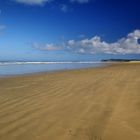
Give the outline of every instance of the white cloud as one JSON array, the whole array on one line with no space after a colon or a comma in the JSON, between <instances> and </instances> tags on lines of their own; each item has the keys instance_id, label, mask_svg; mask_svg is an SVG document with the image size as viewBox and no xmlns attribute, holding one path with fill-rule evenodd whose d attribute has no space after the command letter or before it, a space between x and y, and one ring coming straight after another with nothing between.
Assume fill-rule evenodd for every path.
<instances>
[{"instance_id":1,"label":"white cloud","mask_svg":"<svg viewBox=\"0 0 140 140\"><path fill-rule=\"evenodd\" d=\"M64 49L60 46L55 45L52 43L41 44L39 43L34 43L33 42L32 47L43 51L55 51L62 50Z\"/></svg>"},{"instance_id":2,"label":"white cloud","mask_svg":"<svg viewBox=\"0 0 140 140\"><path fill-rule=\"evenodd\" d=\"M138 40L140 39L140 30L135 30L135 31L129 34L128 34L126 38L122 38L119 40L113 43L107 43L106 41L102 41L100 37L99 36L95 36L89 39L84 39L76 41L77 40L69 40L67 43L67 45L68 49L77 53L94 54L99 54L103 53L110 54L140 54L140 45Z\"/></svg>"},{"instance_id":3,"label":"white cloud","mask_svg":"<svg viewBox=\"0 0 140 140\"><path fill-rule=\"evenodd\" d=\"M10 0L21 4L23 4L33 6L38 5L36 6L41 6L45 4L46 3L53 2L54 1L58 1L56 0ZM93 0L68 0L68 2L72 3L76 3L83 4L88 3ZM68 11L68 5L67 5L64 3L62 1L60 7L61 11L66 12Z\"/></svg>"},{"instance_id":4,"label":"white cloud","mask_svg":"<svg viewBox=\"0 0 140 140\"><path fill-rule=\"evenodd\" d=\"M60 8L62 12L67 12L68 10L68 6L66 4L62 4L61 6L60 4Z\"/></svg>"},{"instance_id":5,"label":"white cloud","mask_svg":"<svg viewBox=\"0 0 140 140\"><path fill-rule=\"evenodd\" d=\"M42 5L46 3L47 2L53 1L51 0L14 0L14 1L22 4L31 5Z\"/></svg>"},{"instance_id":6,"label":"white cloud","mask_svg":"<svg viewBox=\"0 0 140 140\"><path fill-rule=\"evenodd\" d=\"M6 26L4 25L0 25L0 30L2 30L6 28Z\"/></svg>"},{"instance_id":7,"label":"white cloud","mask_svg":"<svg viewBox=\"0 0 140 140\"><path fill-rule=\"evenodd\" d=\"M76 2L81 4L90 2L92 0L70 0L70 2Z\"/></svg>"},{"instance_id":8,"label":"white cloud","mask_svg":"<svg viewBox=\"0 0 140 140\"><path fill-rule=\"evenodd\" d=\"M46 3L46 2L50 2L55 0L10 0L13 1L24 4L29 5L42 5ZM90 2L92 0L68 0L73 3L76 2L82 4ZM63 8L66 9L64 5L63 7L62 10Z\"/></svg>"}]
</instances>

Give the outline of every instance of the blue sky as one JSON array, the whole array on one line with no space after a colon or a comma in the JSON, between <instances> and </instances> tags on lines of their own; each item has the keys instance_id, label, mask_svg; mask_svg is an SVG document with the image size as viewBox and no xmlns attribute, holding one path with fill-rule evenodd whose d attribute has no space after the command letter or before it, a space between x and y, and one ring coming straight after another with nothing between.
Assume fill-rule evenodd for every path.
<instances>
[{"instance_id":1,"label":"blue sky","mask_svg":"<svg viewBox=\"0 0 140 140\"><path fill-rule=\"evenodd\" d=\"M140 58L140 13L140 4L139 0L71 0L1 0L0 5L0 60L21 60L44 61L86 61L96 60L110 58Z\"/></svg>"}]
</instances>

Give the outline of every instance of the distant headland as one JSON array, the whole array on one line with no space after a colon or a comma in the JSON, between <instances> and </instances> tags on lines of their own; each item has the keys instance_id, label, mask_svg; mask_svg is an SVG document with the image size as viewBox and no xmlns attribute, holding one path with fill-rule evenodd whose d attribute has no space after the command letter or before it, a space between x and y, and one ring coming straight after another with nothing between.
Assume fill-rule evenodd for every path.
<instances>
[{"instance_id":1,"label":"distant headland","mask_svg":"<svg viewBox=\"0 0 140 140\"><path fill-rule=\"evenodd\" d=\"M135 61L140 62L140 59L104 59L100 61L105 62L131 62Z\"/></svg>"}]
</instances>

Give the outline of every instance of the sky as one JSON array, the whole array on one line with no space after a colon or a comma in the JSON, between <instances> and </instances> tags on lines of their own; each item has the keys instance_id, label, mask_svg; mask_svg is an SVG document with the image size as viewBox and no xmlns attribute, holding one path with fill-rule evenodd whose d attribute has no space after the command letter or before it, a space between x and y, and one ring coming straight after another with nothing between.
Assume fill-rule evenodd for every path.
<instances>
[{"instance_id":1,"label":"sky","mask_svg":"<svg viewBox=\"0 0 140 140\"><path fill-rule=\"evenodd\" d=\"M0 61L10 60L31 61L91 61L96 60L116 58L133 59L140 59L140 0L0 0Z\"/></svg>"}]
</instances>

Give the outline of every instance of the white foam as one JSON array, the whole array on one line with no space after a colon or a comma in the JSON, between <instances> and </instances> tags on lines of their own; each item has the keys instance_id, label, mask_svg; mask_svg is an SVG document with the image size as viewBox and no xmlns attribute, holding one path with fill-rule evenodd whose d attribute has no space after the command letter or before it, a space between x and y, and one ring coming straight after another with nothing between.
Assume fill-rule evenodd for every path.
<instances>
[{"instance_id":1,"label":"white foam","mask_svg":"<svg viewBox=\"0 0 140 140\"><path fill-rule=\"evenodd\" d=\"M90 64L94 63L92 64L97 63L104 63L106 62L96 61L82 61L74 62L70 61L64 62L54 62L56 61L52 62L45 62L47 61L43 62L44 61L40 62L42 61L38 62L33 62L27 61L29 62L0 62L0 65L19 65L32 64L70 64L74 63L81 64Z\"/></svg>"}]
</instances>

